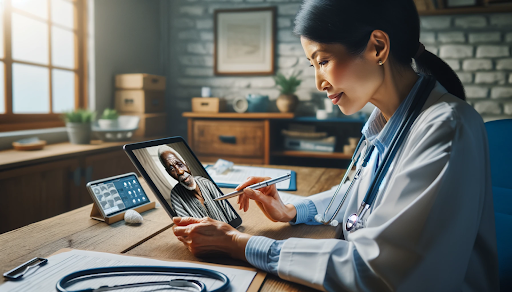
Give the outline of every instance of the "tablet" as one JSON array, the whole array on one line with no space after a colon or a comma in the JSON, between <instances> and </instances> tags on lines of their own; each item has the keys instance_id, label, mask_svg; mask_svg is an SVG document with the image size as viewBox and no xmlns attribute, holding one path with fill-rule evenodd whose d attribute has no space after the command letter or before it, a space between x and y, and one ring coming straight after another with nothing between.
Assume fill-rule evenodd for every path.
<instances>
[{"instance_id":1,"label":"tablet","mask_svg":"<svg viewBox=\"0 0 512 292\"><path fill-rule=\"evenodd\" d=\"M228 200L214 201L217 197L223 196L222 192L213 181L203 166L182 137L172 137L168 138L124 145L123 149L152 189L160 203L171 217L193 217L198 218L209 217L216 220L225 222L234 227L238 227L242 221Z\"/></svg>"},{"instance_id":2,"label":"tablet","mask_svg":"<svg viewBox=\"0 0 512 292\"><path fill-rule=\"evenodd\" d=\"M134 172L129 173L89 182L86 186L88 190L103 216L104 217L110 217L125 211L131 209L150 203L149 199L141 186L137 176Z\"/></svg>"}]
</instances>

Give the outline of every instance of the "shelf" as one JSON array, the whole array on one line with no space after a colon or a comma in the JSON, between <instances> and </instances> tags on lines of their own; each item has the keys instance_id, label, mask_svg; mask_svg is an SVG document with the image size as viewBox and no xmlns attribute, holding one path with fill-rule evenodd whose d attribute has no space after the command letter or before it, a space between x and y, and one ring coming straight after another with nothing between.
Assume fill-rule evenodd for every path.
<instances>
[{"instance_id":1,"label":"shelf","mask_svg":"<svg viewBox=\"0 0 512 292\"><path fill-rule=\"evenodd\" d=\"M361 116L356 118L346 117L339 117L324 119L317 119L316 117L312 116L304 116L300 117L296 117L292 119L293 121L302 122L338 122L359 123L365 123L367 119L363 116Z\"/></svg>"},{"instance_id":2,"label":"shelf","mask_svg":"<svg viewBox=\"0 0 512 292\"><path fill-rule=\"evenodd\" d=\"M271 153L271 155L276 156L286 156L299 157L320 158L343 159L350 159L352 158L352 154L347 154L339 152L323 152L303 151L286 150L284 151L275 151Z\"/></svg>"},{"instance_id":3,"label":"shelf","mask_svg":"<svg viewBox=\"0 0 512 292\"><path fill-rule=\"evenodd\" d=\"M423 10L418 12L420 16L437 15L443 15L466 14L471 14L494 13L501 13L512 12L512 4L507 3L505 4L497 4L490 6L484 6L486 7L480 6L467 7L453 8L446 8L434 10Z\"/></svg>"},{"instance_id":4,"label":"shelf","mask_svg":"<svg viewBox=\"0 0 512 292\"><path fill-rule=\"evenodd\" d=\"M239 113L223 112L219 113L197 112L184 112L181 116L188 118L216 118L223 119L227 118L234 119L292 119L295 117L294 113L278 113L274 112L252 113Z\"/></svg>"}]
</instances>

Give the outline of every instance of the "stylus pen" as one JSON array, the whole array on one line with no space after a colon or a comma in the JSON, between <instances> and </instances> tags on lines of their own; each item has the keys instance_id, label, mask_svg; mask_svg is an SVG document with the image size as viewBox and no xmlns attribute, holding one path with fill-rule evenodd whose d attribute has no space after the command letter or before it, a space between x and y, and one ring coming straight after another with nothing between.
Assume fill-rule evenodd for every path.
<instances>
[{"instance_id":1,"label":"stylus pen","mask_svg":"<svg viewBox=\"0 0 512 292\"><path fill-rule=\"evenodd\" d=\"M272 179L265 181L246 187L255 190L275 184L286 180L291 178L291 173L288 173L288 174ZM223 196L214 199L214 201L216 201L228 199L239 195L242 194L244 189L241 190L232 192Z\"/></svg>"}]
</instances>

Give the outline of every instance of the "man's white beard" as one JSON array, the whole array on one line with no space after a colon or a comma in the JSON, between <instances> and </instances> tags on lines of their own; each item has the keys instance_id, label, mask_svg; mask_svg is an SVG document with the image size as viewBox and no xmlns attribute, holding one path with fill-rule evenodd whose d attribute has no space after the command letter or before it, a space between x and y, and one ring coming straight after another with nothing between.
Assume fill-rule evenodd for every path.
<instances>
[{"instance_id":1,"label":"man's white beard","mask_svg":"<svg viewBox=\"0 0 512 292\"><path fill-rule=\"evenodd\" d=\"M196 187L196 183L194 179L190 174L186 173L182 176L185 176L183 180L186 180L189 176L192 183L190 185L186 185L183 181L180 181L180 184L184 187L189 190L194 190Z\"/></svg>"}]
</instances>

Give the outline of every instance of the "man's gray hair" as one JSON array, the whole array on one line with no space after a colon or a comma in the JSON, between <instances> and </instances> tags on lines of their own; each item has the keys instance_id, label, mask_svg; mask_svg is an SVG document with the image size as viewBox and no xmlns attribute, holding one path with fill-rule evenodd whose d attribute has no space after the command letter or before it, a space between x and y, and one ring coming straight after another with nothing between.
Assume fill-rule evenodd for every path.
<instances>
[{"instance_id":1,"label":"man's gray hair","mask_svg":"<svg viewBox=\"0 0 512 292\"><path fill-rule=\"evenodd\" d=\"M182 158L180 154L172 148L166 145L164 145L158 148L158 156L161 163L164 167L165 169L165 164L163 159L162 158L162 154L166 152L170 152L176 157L181 160L184 164L187 164L186 161Z\"/></svg>"}]
</instances>

